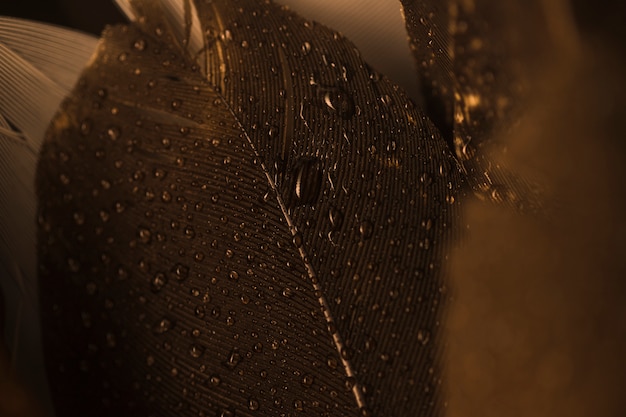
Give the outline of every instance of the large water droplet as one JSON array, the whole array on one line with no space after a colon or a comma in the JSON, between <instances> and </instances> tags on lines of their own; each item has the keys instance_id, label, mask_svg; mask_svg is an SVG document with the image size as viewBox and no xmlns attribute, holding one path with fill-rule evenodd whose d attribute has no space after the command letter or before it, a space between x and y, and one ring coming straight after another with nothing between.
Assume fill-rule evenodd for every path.
<instances>
[{"instance_id":1,"label":"large water droplet","mask_svg":"<svg viewBox=\"0 0 626 417\"><path fill-rule=\"evenodd\" d=\"M300 158L295 165L292 191L295 198L295 205L311 205L317 202L323 183L323 175L321 163L318 158Z\"/></svg>"},{"instance_id":2,"label":"large water droplet","mask_svg":"<svg viewBox=\"0 0 626 417\"><path fill-rule=\"evenodd\" d=\"M239 349L233 349L230 353L225 363L226 367L232 370L233 369L241 362L242 358L238 350Z\"/></svg>"},{"instance_id":3,"label":"large water droplet","mask_svg":"<svg viewBox=\"0 0 626 417\"><path fill-rule=\"evenodd\" d=\"M332 113L336 113L343 119L347 120L353 117L355 113L355 105L353 97L350 94L343 90L338 88L334 88L326 91L323 98L324 103Z\"/></svg>"},{"instance_id":4,"label":"large water droplet","mask_svg":"<svg viewBox=\"0 0 626 417\"><path fill-rule=\"evenodd\" d=\"M342 212L338 209L334 207L331 207L328 214L329 220L333 229L333 230L337 230L341 228L343 221L344 217Z\"/></svg>"}]
</instances>

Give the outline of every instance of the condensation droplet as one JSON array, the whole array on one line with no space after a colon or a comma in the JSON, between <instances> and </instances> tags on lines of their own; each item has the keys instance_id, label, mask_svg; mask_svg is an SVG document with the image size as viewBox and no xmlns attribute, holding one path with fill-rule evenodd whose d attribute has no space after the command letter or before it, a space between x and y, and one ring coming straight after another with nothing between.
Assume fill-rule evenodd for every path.
<instances>
[{"instance_id":1,"label":"condensation droplet","mask_svg":"<svg viewBox=\"0 0 626 417\"><path fill-rule=\"evenodd\" d=\"M168 280L165 274L161 273L156 273L153 277L151 283L151 288L153 292L158 292L167 284Z\"/></svg>"},{"instance_id":2,"label":"condensation droplet","mask_svg":"<svg viewBox=\"0 0 626 417\"><path fill-rule=\"evenodd\" d=\"M144 228L140 228L138 232L139 239L142 243L146 244L150 243L152 238L151 231L148 229Z\"/></svg>"},{"instance_id":3,"label":"condensation droplet","mask_svg":"<svg viewBox=\"0 0 626 417\"><path fill-rule=\"evenodd\" d=\"M425 345L429 343L430 339L430 332L426 330L419 330L417 335L417 339L420 344Z\"/></svg>"},{"instance_id":4,"label":"condensation droplet","mask_svg":"<svg viewBox=\"0 0 626 417\"><path fill-rule=\"evenodd\" d=\"M347 120L353 117L355 113L355 105L353 97L350 94L343 90L338 88L334 88L325 92L323 99L324 103L332 113L338 114L342 119Z\"/></svg>"},{"instance_id":5,"label":"condensation droplet","mask_svg":"<svg viewBox=\"0 0 626 417\"><path fill-rule=\"evenodd\" d=\"M203 318L205 315L205 307L203 306L197 306L194 311L194 315L199 318Z\"/></svg>"},{"instance_id":6,"label":"condensation droplet","mask_svg":"<svg viewBox=\"0 0 626 417\"><path fill-rule=\"evenodd\" d=\"M205 350L204 347L201 346L196 344L194 344L190 347L189 351L190 355L194 358L199 358L203 355Z\"/></svg>"},{"instance_id":7,"label":"condensation droplet","mask_svg":"<svg viewBox=\"0 0 626 417\"><path fill-rule=\"evenodd\" d=\"M141 51L145 50L147 46L147 42L143 39L137 39L133 44L134 49Z\"/></svg>"},{"instance_id":8,"label":"condensation droplet","mask_svg":"<svg viewBox=\"0 0 626 417\"><path fill-rule=\"evenodd\" d=\"M329 210L328 217L330 222L333 229L333 230L337 230L341 228L343 221L344 217L342 212L336 208L332 206Z\"/></svg>"},{"instance_id":9,"label":"condensation droplet","mask_svg":"<svg viewBox=\"0 0 626 417\"><path fill-rule=\"evenodd\" d=\"M227 367L232 370L232 369L236 368L239 363L241 362L242 358L238 350L239 349L233 349L230 353L225 363L226 367Z\"/></svg>"},{"instance_id":10,"label":"condensation droplet","mask_svg":"<svg viewBox=\"0 0 626 417\"><path fill-rule=\"evenodd\" d=\"M91 119L84 119L81 123L79 128L81 136L88 136L92 131L93 127L93 123Z\"/></svg>"},{"instance_id":11,"label":"condensation droplet","mask_svg":"<svg viewBox=\"0 0 626 417\"><path fill-rule=\"evenodd\" d=\"M162 318L154 327L154 332L157 334L162 334L167 332L173 328L174 326L174 322L167 318Z\"/></svg>"},{"instance_id":12,"label":"condensation droplet","mask_svg":"<svg viewBox=\"0 0 626 417\"><path fill-rule=\"evenodd\" d=\"M323 179L323 174L320 161L316 158L301 158L296 163L294 173L293 190L296 205L311 205L317 202L322 187Z\"/></svg>"},{"instance_id":13,"label":"condensation droplet","mask_svg":"<svg viewBox=\"0 0 626 417\"><path fill-rule=\"evenodd\" d=\"M85 221L85 217L84 213L80 212L75 212L73 216L75 223L80 226L81 225L83 225Z\"/></svg>"},{"instance_id":14,"label":"condensation droplet","mask_svg":"<svg viewBox=\"0 0 626 417\"><path fill-rule=\"evenodd\" d=\"M301 48L303 55L308 55L311 51L312 47L310 43L307 41L306 41L302 44Z\"/></svg>"},{"instance_id":15,"label":"condensation droplet","mask_svg":"<svg viewBox=\"0 0 626 417\"><path fill-rule=\"evenodd\" d=\"M293 240L293 243L296 248L300 248L302 246L303 242L302 236L300 233L296 233L293 237L292 242Z\"/></svg>"},{"instance_id":16,"label":"condensation droplet","mask_svg":"<svg viewBox=\"0 0 626 417\"><path fill-rule=\"evenodd\" d=\"M114 141L118 140L121 136L121 128L117 126L110 126L106 131L106 135L110 140Z\"/></svg>"},{"instance_id":17,"label":"condensation droplet","mask_svg":"<svg viewBox=\"0 0 626 417\"><path fill-rule=\"evenodd\" d=\"M254 411L258 410L260 406L259 401L253 398L250 398L248 401L248 406L249 410Z\"/></svg>"},{"instance_id":18,"label":"condensation droplet","mask_svg":"<svg viewBox=\"0 0 626 417\"><path fill-rule=\"evenodd\" d=\"M307 387L309 387L313 384L314 380L313 376L312 376L308 374L306 375L304 375L302 379L302 384Z\"/></svg>"},{"instance_id":19,"label":"condensation droplet","mask_svg":"<svg viewBox=\"0 0 626 417\"><path fill-rule=\"evenodd\" d=\"M182 281L188 278L189 274L189 267L185 265L178 263L172 269L173 272L175 276L178 281Z\"/></svg>"},{"instance_id":20,"label":"condensation droplet","mask_svg":"<svg viewBox=\"0 0 626 417\"><path fill-rule=\"evenodd\" d=\"M194 238L195 236L195 231L192 226L187 226L185 229L185 236L190 239Z\"/></svg>"},{"instance_id":21,"label":"condensation droplet","mask_svg":"<svg viewBox=\"0 0 626 417\"><path fill-rule=\"evenodd\" d=\"M374 227L372 223L368 221L363 221L359 226L359 231L360 235L363 240L366 240L372 237L374 231Z\"/></svg>"},{"instance_id":22,"label":"condensation droplet","mask_svg":"<svg viewBox=\"0 0 626 417\"><path fill-rule=\"evenodd\" d=\"M302 400L295 400L293 403L294 408L298 411L303 411L304 409L304 404Z\"/></svg>"}]
</instances>

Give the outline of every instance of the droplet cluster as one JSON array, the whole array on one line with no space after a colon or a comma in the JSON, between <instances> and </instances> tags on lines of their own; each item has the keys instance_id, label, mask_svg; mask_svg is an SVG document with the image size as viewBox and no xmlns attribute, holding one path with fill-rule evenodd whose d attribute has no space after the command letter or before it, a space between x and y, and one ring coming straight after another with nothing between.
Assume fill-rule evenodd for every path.
<instances>
[{"instance_id":1,"label":"droplet cluster","mask_svg":"<svg viewBox=\"0 0 626 417\"><path fill-rule=\"evenodd\" d=\"M169 415L192 416L282 415L409 415L436 410L440 381L437 347L443 290L440 272L455 215L458 175L446 147L432 125L397 88L362 62L352 45L339 35L269 3L245 0L239 8L226 1L195 4L207 30L206 73L173 40L176 35L151 14L153 3L145 2L146 17L135 26L108 28L96 57L62 110L63 128L50 132L39 163L39 252L46 359L59 415Z\"/></svg>"}]
</instances>

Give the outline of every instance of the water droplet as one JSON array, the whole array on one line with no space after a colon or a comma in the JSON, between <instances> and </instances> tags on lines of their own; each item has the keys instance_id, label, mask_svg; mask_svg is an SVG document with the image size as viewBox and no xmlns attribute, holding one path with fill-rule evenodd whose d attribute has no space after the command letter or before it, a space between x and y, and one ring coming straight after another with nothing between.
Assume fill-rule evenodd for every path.
<instances>
[{"instance_id":1,"label":"water droplet","mask_svg":"<svg viewBox=\"0 0 626 417\"><path fill-rule=\"evenodd\" d=\"M174 99L176 100L172 100L171 104L171 108L174 110L176 110L180 109L181 105L182 105L182 101L178 99Z\"/></svg>"},{"instance_id":2,"label":"water droplet","mask_svg":"<svg viewBox=\"0 0 626 417\"><path fill-rule=\"evenodd\" d=\"M97 284L96 284L93 282L88 282L86 285L86 291L88 295L94 295L96 294L98 289Z\"/></svg>"},{"instance_id":3,"label":"water droplet","mask_svg":"<svg viewBox=\"0 0 626 417\"><path fill-rule=\"evenodd\" d=\"M323 98L324 102L330 111L339 115L342 119L347 120L353 117L355 113L355 105L353 97L350 94L343 90L338 88L333 88L326 91Z\"/></svg>"},{"instance_id":4,"label":"water droplet","mask_svg":"<svg viewBox=\"0 0 626 417\"><path fill-rule=\"evenodd\" d=\"M359 226L359 232L363 240L366 240L372 237L374 231L374 227L372 223L368 221L363 221Z\"/></svg>"},{"instance_id":5,"label":"water droplet","mask_svg":"<svg viewBox=\"0 0 626 417\"><path fill-rule=\"evenodd\" d=\"M194 311L194 315L199 318L203 318L205 315L205 307L203 306L197 306Z\"/></svg>"},{"instance_id":6,"label":"water droplet","mask_svg":"<svg viewBox=\"0 0 626 417\"><path fill-rule=\"evenodd\" d=\"M335 207L331 207L328 214L329 220L333 229L336 230L340 229L343 223L343 221L344 217L342 212L336 208Z\"/></svg>"},{"instance_id":7,"label":"water droplet","mask_svg":"<svg viewBox=\"0 0 626 417\"><path fill-rule=\"evenodd\" d=\"M254 411L258 410L260 406L259 401L253 398L250 398L248 402L248 406L249 410Z\"/></svg>"},{"instance_id":8,"label":"water droplet","mask_svg":"<svg viewBox=\"0 0 626 417\"><path fill-rule=\"evenodd\" d=\"M128 54L124 52L123 52L118 55L118 60L121 62L125 62L127 60L128 56Z\"/></svg>"},{"instance_id":9,"label":"water droplet","mask_svg":"<svg viewBox=\"0 0 626 417\"><path fill-rule=\"evenodd\" d=\"M106 343L108 347L113 348L116 346L116 338L115 334L109 332L109 333L106 334Z\"/></svg>"},{"instance_id":10,"label":"water droplet","mask_svg":"<svg viewBox=\"0 0 626 417\"><path fill-rule=\"evenodd\" d=\"M149 244L151 241L151 236L152 238L151 231L148 229L144 228L140 228L138 232L139 238L140 241L145 244Z\"/></svg>"},{"instance_id":11,"label":"water droplet","mask_svg":"<svg viewBox=\"0 0 626 417\"><path fill-rule=\"evenodd\" d=\"M227 367L232 370L233 369L241 362L242 358L238 350L239 349L233 349L230 353L228 358L226 362L225 363L226 367Z\"/></svg>"},{"instance_id":12,"label":"water droplet","mask_svg":"<svg viewBox=\"0 0 626 417\"><path fill-rule=\"evenodd\" d=\"M303 376L302 380L302 384L307 387L309 387L313 384L314 380L314 377L308 374L307 374Z\"/></svg>"},{"instance_id":13,"label":"water droplet","mask_svg":"<svg viewBox=\"0 0 626 417\"><path fill-rule=\"evenodd\" d=\"M173 328L175 323L169 319L167 318L162 318L154 327L154 333L158 334L162 334L167 332Z\"/></svg>"},{"instance_id":14,"label":"water droplet","mask_svg":"<svg viewBox=\"0 0 626 417\"><path fill-rule=\"evenodd\" d=\"M307 41L306 41L302 44L301 48L303 55L308 55L311 51L312 47L310 43Z\"/></svg>"},{"instance_id":15,"label":"water droplet","mask_svg":"<svg viewBox=\"0 0 626 417\"><path fill-rule=\"evenodd\" d=\"M178 281L182 281L188 278L189 274L189 267L185 265L178 263L172 269L173 272L175 276Z\"/></svg>"},{"instance_id":16,"label":"water droplet","mask_svg":"<svg viewBox=\"0 0 626 417\"><path fill-rule=\"evenodd\" d=\"M121 135L121 129L117 126L110 126L106 131L106 135L110 140L115 141L119 139Z\"/></svg>"},{"instance_id":17,"label":"water droplet","mask_svg":"<svg viewBox=\"0 0 626 417\"><path fill-rule=\"evenodd\" d=\"M239 275L238 272L234 271L230 271L229 276L230 279L236 281L239 279Z\"/></svg>"},{"instance_id":18,"label":"water droplet","mask_svg":"<svg viewBox=\"0 0 626 417\"><path fill-rule=\"evenodd\" d=\"M293 184L293 190L296 205L311 205L317 202L323 183L323 175L321 163L318 158L300 158L295 165Z\"/></svg>"},{"instance_id":19,"label":"water droplet","mask_svg":"<svg viewBox=\"0 0 626 417\"><path fill-rule=\"evenodd\" d=\"M133 44L134 49L141 51L145 50L147 46L147 42L143 39L137 39Z\"/></svg>"},{"instance_id":20,"label":"water droplet","mask_svg":"<svg viewBox=\"0 0 626 417\"><path fill-rule=\"evenodd\" d=\"M301 400L295 400L293 403L294 408L298 411L302 411L304 410L303 401Z\"/></svg>"},{"instance_id":21,"label":"water droplet","mask_svg":"<svg viewBox=\"0 0 626 417\"><path fill-rule=\"evenodd\" d=\"M195 231L192 226L187 226L185 229L185 236L190 239L194 238L195 236Z\"/></svg>"},{"instance_id":22,"label":"water droplet","mask_svg":"<svg viewBox=\"0 0 626 417\"><path fill-rule=\"evenodd\" d=\"M425 345L430 341L430 332L426 330L419 330L417 335L417 339L420 344Z\"/></svg>"},{"instance_id":23,"label":"water droplet","mask_svg":"<svg viewBox=\"0 0 626 417\"><path fill-rule=\"evenodd\" d=\"M210 381L211 385L216 386L220 385L221 381L221 379L219 375L211 375L209 379L209 383Z\"/></svg>"},{"instance_id":24,"label":"water droplet","mask_svg":"<svg viewBox=\"0 0 626 417\"><path fill-rule=\"evenodd\" d=\"M203 347L199 345L195 344L191 346L189 350L190 355L194 358L199 358L203 355L205 350L204 347Z\"/></svg>"},{"instance_id":25,"label":"water droplet","mask_svg":"<svg viewBox=\"0 0 626 417\"><path fill-rule=\"evenodd\" d=\"M84 213L80 212L75 212L73 216L75 223L80 226L81 225L83 225L85 221L85 217Z\"/></svg>"},{"instance_id":26,"label":"water droplet","mask_svg":"<svg viewBox=\"0 0 626 417\"><path fill-rule=\"evenodd\" d=\"M302 246L303 242L302 236L300 233L296 233L293 237L292 242L293 240L293 243L296 248L300 248Z\"/></svg>"},{"instance_id":27,"label":"water droplet","mask_svg":"<svg viewBox=\"0 0 626 417\"><path fill-rule=\"evenodd\" d=\"M327 360L327 365L332 369L336 369L338 365L338 361L337 358L333 357L328 357Z\"/></svg>"},{"instance_id":28,"label":"water droplet","mask_svg":"<svg viewBox=\"0 0 626 417\"><path fill-rule=\"evenodd\" d=\"M158 292L167 284L168 280L165 274L161 273L156 273L153 277L153 278L151 282L151 288L153 292Z\"/></svg>"},{"instance_id":29,"label":"water droplet","mask_svg":"<svg viewBox=\"0 0 626 417\"><path fill-rule=\"evenodd\" d=\"M165 179L166 175L167 177L167 172L164 170L160 168L155 168L153 172L153 173L154 178L161 180Z\"/></svg>"},{"instance_id":30,"label":"water droplet","mask_svg":"<svg viewBox=\"0 0 626 417\"><path fill-rule=\"evenodd\" d=\"M80 132L80 134L84 136L88 136L91 132L93 128L93 123L91 119L84 119L81 123L79 128Z\"/></svg>"}]
</instances>

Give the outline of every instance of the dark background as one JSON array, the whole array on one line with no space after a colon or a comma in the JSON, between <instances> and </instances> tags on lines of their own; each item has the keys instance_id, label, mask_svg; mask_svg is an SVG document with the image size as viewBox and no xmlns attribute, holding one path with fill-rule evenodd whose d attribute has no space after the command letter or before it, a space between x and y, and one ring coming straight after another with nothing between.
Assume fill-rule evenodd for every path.
<instances>
[{"instance_id":1,"label":"dark background","mask_svg":"<svg viewBox=\"0 0 626 417\"><path fill-rule=\"evenodd\" d=\"M0 3L0 15L6 15L26 18L71 27L98 35L106 25L126 21L111 0L5 0ZM602 0L598 1L582 0L572 0L579 27L586 33L599 37L605 42L620 44L626 37L626 26L623 21L626 16L626 2L619 0Z\"/></svg>"}]
</instances>

